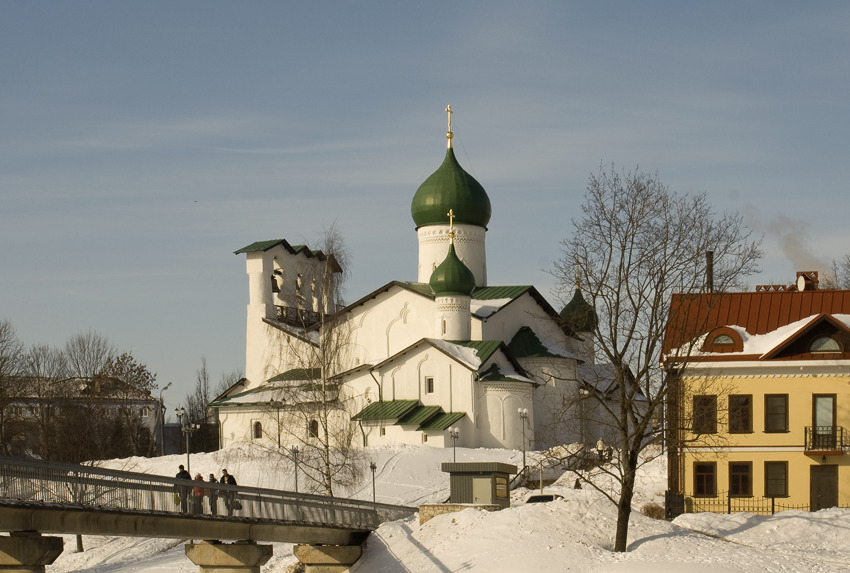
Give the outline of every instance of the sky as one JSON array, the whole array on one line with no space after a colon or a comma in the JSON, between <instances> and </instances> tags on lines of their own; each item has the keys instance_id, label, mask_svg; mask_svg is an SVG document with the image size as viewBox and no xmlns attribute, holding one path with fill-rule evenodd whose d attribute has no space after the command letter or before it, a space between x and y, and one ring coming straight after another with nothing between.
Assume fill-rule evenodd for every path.
<instances>
[{"instance_id":1,"label":"sky","mask_svg":"<svg viewBox=\"0 0 850 573\"><path fill-rule=\"evenodd\" d=\"M487 235L489 284L533 284L559 309L550 270L580 211L588 176L606 165L654 173L676 193L705 193L718 210L738 210L763 244L766 255L750 284L792 284L797 270L824 270L850 250L845 193L850 176L850 5L842 2L504 2L163 2L31 2L0 0L0 319L9 319L24 343L62 346L70 336L92 330L155 371L169 412L186 400L204 356L215 384L224 372L244 369L245 321L248 287L244 256L232 252L255 241L271 239L314 245L331 224L341 231L353 259L346 299L352 302L391 280L416 280L417 242L409 205L418 186L440 165L445 154L446 104L453 106L453 143L459 163L486 188L494 208Z\"/></svg>"}]
</instances>

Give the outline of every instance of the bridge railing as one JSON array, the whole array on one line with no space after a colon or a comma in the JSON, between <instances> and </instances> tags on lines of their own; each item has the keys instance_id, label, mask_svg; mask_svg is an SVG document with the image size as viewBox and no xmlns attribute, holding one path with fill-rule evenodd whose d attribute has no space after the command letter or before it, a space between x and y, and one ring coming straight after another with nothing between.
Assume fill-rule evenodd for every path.
<instances>
[{"instance_id":1,"label":"bridge railing","mask_svg":"<svg viewBox=\"0 0 850 573\"><path fill-rule=\"evenodd\" d=\"M184 512L207 516L211 519L229 519L226 501L233 500L232 517L354 529L375 529L380 523L404 518L416 512L417 508L250 487L184 480L146 474L70 464L4 457L0 457L0 499L39 503L58 504L123 511L180 513ZM201 493L199 505L192 503L196 493ZM186 505L181 498L188 499Z\"/></svg>"}]
</instances>

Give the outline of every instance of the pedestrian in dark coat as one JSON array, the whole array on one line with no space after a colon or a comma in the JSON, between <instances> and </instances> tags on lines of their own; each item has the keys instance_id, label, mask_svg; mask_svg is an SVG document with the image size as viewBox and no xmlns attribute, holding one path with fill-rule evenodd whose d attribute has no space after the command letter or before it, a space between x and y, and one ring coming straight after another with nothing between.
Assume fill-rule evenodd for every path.
<instances>
[{"instance_id":1,"label":"pedestrian in dark coat","mask_svg":"<svg viewBox=\"0 0 850 573\"><path fill-rule=\"evenodd\" d=\"M213 487L208 489L208 498L210 509L210 513L213 517L217 515L217 508L218 490ZM211 473L207 482L211 484L218 484L218 480L216 479L215 475Z\"/></svg>"},{"instance_id":2,"label":"pedestrian in dark coat","mask_svg":"<svg viewBox=\"0 0 850 573\"><path fill-rule=\"evenodd\" d=\"M188 498L191 487L187 485L174 485L174 492L178 495L181 509L185 514L188 510ZM191 480L192 478L190 473L185 469L183 465L179 465L179 471L176 475L176 479L184 480Z\"/></svg>"},{"instance_id":3,"label":"pedestrian in dark coat","mask_svg":"<svg viewBox=\"0 0 850 573\"><path fill-rule=\"evenodd\" d=\"M235 507L238 502L235 499L235 491L224 491L225 505L227 509L228 516L232 516ZM222 476L219 483L235 486L237 483L234 476L228 473L227 469L222 469Z\"/></svg>"}]
</instances>

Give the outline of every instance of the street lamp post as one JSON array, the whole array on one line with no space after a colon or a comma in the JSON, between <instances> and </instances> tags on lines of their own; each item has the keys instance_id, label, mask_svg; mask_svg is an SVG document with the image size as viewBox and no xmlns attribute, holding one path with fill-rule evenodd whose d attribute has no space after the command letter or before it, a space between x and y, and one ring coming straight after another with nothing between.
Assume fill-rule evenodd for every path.
<instances>
[{"instance_id":1,"label":"street lamp post","mask_svg":"<svg viewBox=\"0 0 850 573\"><path fill-rule=\"evenodd\" d=\"M522 455L523 467L522 472L524 476L526 472L526 432L525 432L528 416L528 408L518 408L518 413L521 420L522 432Z\"/></svg>"},{"instance_id":2,"label":"street lamp post","mask_svg":"<svg viewBox=\"0 0 850 573\"><path fill-rule=\"evenodd\" d=\"M291 449L291 453L293 457L294 463L295 492L298 493L298 449L295 445Z\"/></svg>"},{"instance_id":3,"label":"street lamp post","mask_svg":"<svg viewBox=\"0 0 850 573\"><path fill-rule=\"evenodd\" d=\"M579 390L580 400L580 426L582 447L583 451L586 445L586 428L587 422L586 417L586 401L590 394L589 390L583 388Z\"/></svg>"},{"instance_id":4,"label":"street lamp post","mask_svg":"<svg viewBox=\"0 0 850 573\"><path fill-rule=\"evenodd\" d=\"M459 438L459 430L456 426L449 429L449 434L452 440L453 444L453 462L456 462L456 445Z\"/></svg>"},{"instance_id":5,"label":"street lamp post","mask_svg":"<svg viewBox=\"0 0 850 573\"><path fill-rule=\"evenodd\" d=\"M181 425L181 430L185 436L187 462L186 469L191 475L190 456L190 450L189 443L190 434L196 431L201 427L197 424L190 424L186 410L182 407L175 410Z\"/></svg>"},{"instance_id":6,"label":"street lamp post","mask_svg":"<svg viewBox=\"0 0 850 573\"><path fill-rule=\"evenodd\" d=\"M169 388L173 384L170 381L166 386L161 389L159 393L159 399L158 410L159 424L160 452L160 456L164 456L164 420L166 409L163 400L163 392Z\"/></svg>"},{"instance_id":7,"label":"street lamp post","mask_svg":"<svg viewBox=\"0 0 850 573\"><path fill-rule=\"evenodd\" d=\"M377 467L376 463L372 460L370 463L370 468L372 473L373 497L373 503L377 502L376 501L376 484L375 486L376 481L375 474Z\"/></svg>"}]
</instances>

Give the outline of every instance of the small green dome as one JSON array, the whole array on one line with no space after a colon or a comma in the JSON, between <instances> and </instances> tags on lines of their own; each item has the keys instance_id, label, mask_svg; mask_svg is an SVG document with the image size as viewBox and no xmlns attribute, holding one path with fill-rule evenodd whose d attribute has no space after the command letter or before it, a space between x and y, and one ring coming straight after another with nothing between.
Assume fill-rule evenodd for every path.
<instances>
[{"instance_id":1,"label":"small green dome","mask_svg":"<svg viewBox=\"0 0 850 573\"><path fill-rule=\"evenodd\" d=\"M470 296L475 286L475 278L471 270L457 257L454 244L450 244L449 250L445 260L435 269L431 276L429 283L436 296L453 295L463 295Z\"/></svg>"},{"instance_id":2,"label":"small green dome","mask_svg":"<svg viewBox=\"0 0 850 573\"><path fill-rule=\"evenodd\" d=\"M580 289L576 289L575 295L572 299L561 311L559 315L566 325L570 327L575 332L591 332L595 330L598 324L598 317L593 306L585 301L581 293Z\"/></svg>"},{"instance_id":3,"label":"small green dome","mask_svg":"<svg viewBox=\"0 0 850 573\"><path fill-rule=\"evenodd\" d=\"M491 217L491 204L486 192L480 184L460 166L456 159L452 148L449 148L442 164L418 189L413 198L411 209L412 216L417 227L446 223L448 210L453 209L456 223L463 223L486 227Z\"/></svg>"}]
</instances>

